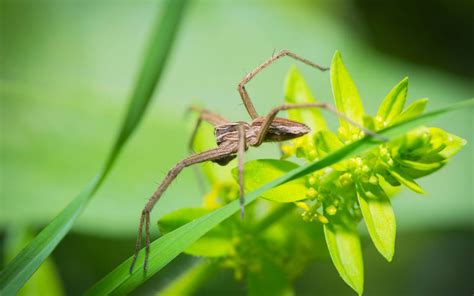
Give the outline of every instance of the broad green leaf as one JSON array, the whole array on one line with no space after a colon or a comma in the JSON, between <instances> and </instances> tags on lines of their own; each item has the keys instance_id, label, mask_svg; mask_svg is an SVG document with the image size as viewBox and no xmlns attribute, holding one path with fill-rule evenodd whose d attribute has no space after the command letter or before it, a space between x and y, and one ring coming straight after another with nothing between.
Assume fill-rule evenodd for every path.
<instances>
[{"instance_id":1,"label":"broad green leaf","mask_svg":"<svg viewBox=\"0 0 474 296\"><path fill-rule=\"evenodd\" d=\"M216 257L228 255L233 249L231 228L225 223L222 224L211 230L183 252L191 255L209 257ZM162 234L168 233L213 211L212 210L201 208L183 208L162 216L158 223L158 226Z\"/></svg>"},{"instance_id":2,"label":"broad green leaf","mask_svg":"<svg viewBox=\"0 0 474 296\"><path fill-rule=\"evenodd\" d=\"M163 236L152 242L150 252L149 264L147 274L143 273L144 250L140 252L135 269L131 275L129 269L133 257L128 258L115 269L98 282L88 291L87 295L127 294L150 278L197 240L213 228L240 210L239 201L236 200ZM367 136L334 152L318 161L297 168L251 192L247 193L245 199L245 205L249 204L266 191L277 186L332 165L340 161L374 148L380 144ZM410 130L424 124L441 115L457 109L474 106L474 100L470 99L447 107L430 112L392 126L379 132L379 134L390 139L394 139L400 137Z\"/></svg>"},{"instance_id":3,"label":"broad green leaf","mask_svg":"<svg viewBox=\"0 0 474 296\"><path fill-rule=\"evenodd\" d=\"M186 2L185 0L176 1L169 0L166 6L162 17L153 28L150 43L145 54L141 70L137 78L127 111L115 143L110 152L103 168L82 192L72 200L70 204L27 245L0 273L0 295L14 295L24 284L46 259L69 231L86 206L88 202L104 181L123 147L138 125L150 101L156 85L160 78L167 60Z\"/></svg>"},{"instance_id":4,"label":"broad green leaf","mask_svg":"<svg viewBox=\"0 0 474 296\"><path fill-rule=\"evenodd\" d=\"M356 226L356 223L349 218L347 218L342 221L332 221L328 224L324 224L324 230L326 241L332 261L343 280L360 295L363 293L364 277L363 262L360 241Z\"/></svg>"},{"instance_id":5,"label":"broad green leaf","mask_svg":"<svg viewBox=\"0 0 474 296\"><path fill-rule=\"evenodd\" d=\"M289 161L284 160L264 159L259 159L245 163L244 172L244 186L246 191L251 191L282 176L286 173L298 167L298 165ZM286 183L282 185L266 191L261 197L270 200L280 202L293 202L307 198L306 193L307 189L305 180L301 178ZM238 172L236 167L232 171L234 179L238 181Z\"/></svg>"},{"instance_id":6,"label":"broad green leaf","mask_svg":"<svg viewBox=\"0 0 474 296\"><path fill-rule=\"evenodd\" d=\"M337 109L354 121L360 124L363 124L364 109L357 88L343 62L340 52L336 51L331 64L331 83L334 97ZM349 137L356 128L342 118L339 118L340 126L349 133L345 137Z\"/></svg>"},{"instance_id":7,"label":"broad green leaf","mask_svg":"<svg viewBox=\"0 0 474 296\"><path fill-rule=\"evenodd\" d=\"M371 238L378 251L390 262L393 258L395 247L396 225L395 216L389 199L385 192L379 185L365 184L358 184L357 190L359 205L369 232Z\"/></svg>"},{"instance_id":8,"label":"broad green leaf","mask_svg":"<svg viewBox=\"0 0 474 296\"><path fill-rule=\"evenodd\" d=\"M408 88L408 78L406 77L395 86L387 95L382 102L379 108L377 113L377 117L381 119L384 123L389 124L402 112L406 99Z\"/></svg>"},{"instance_id":9,"label":"broad green leaf","mask_svg":"<svg viewBox=\"0 0 474 296\"><path fill-rule=\"evenodd\" d=\"M294 65L287 74L285 86L285 101L288 103L311 103L316 101L312 95L304 79L296 67ZM327 130L326 122L319 109L312 108L307 110L295 109L288 110L289 116L290 119L307 124L311 129L312 131Z\"/></svg>"},{"instance_id":10,"label":"broad green leaf","mask_svg":"<svg viewBox=\"0 0 474 296\"><path fill-rule=\"evenodd\" d=\"M413 180L413 178L404 173L400 170L397 168L393 168L393 167L389 169L390 174L398 181L413 191L417 193L423 194L425 193L421 187Z\"/></svg>"},{"instance_id":11,"label":"broad green leaf","mask_svg":"<svg viewBox=\"0 0 474 296\"><path fill-rule=\"evenodd\" d=\"M196 295L196 293L205 283L211 277L215 275L218 271L218 265L213 263L205 262L201 261L192 266L177 278L170 283L163 289L159 291L156 295L163 296L191 295Z\"/></svg>"},{"instance_id":12,"label":"broad green leaf","mask_svg":"<svg viewBox=\"0 0 474 296\"><path fill-rule=\"evenodd\" d=\"M268 295L283 296L290 296L295 294L290 283L283 270L266 258L261 258L260 265L248 271L246 282L247 282L247 295L254 296Z\"/></svg>"},{"instance_id":13,"label":"broad green leaf","mask_svg":"<svg viewBox=\"0 0 474 296\"><path fill-rule=\"evenodd\" d=\"M422 114L425 108L428 101L429 101L428 98L424 98L417 100L412 103L400 114L392 121L395 123L407 120Z\"/></svg>"}]
</instances>

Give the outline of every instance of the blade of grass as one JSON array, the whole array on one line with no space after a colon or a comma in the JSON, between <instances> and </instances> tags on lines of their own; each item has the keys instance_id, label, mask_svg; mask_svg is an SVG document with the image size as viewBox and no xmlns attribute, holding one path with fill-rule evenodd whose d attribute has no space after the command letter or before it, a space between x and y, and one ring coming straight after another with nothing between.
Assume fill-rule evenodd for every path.
<instances>
[{"instance_id":1,"label":"blade of grass","mask_svg":"<svg viewBox=\"0 0 474 296\"><path fill-rule=\"evenodd\" d=\"M133 257L128 258L89 290L87 295L105 295L114 294L118 295L127 294L151 277L192 244L213 228L239 210L239 201L236 200L212 212L181 227L157 239L151 245L147 274L143 272L143 250L140 254L133 273L128 272ZM328 166L347 158L361 153L380 144L379 141L366 137L340 149L320 160L304 166L299 167L255 190L247 194L245 205L249 204L268 190L284 183ZM436 117L453 110L474 105L474 99L470 99L411 119L407 121L399 123L379 132L382 136L392 139L399 137L415 127L425 124Z\"/></svg>"},{"instance_id":2,"label":"blade of grass","mask_svg":"<svg viewBox=\"0 0 474 296\"><path fill-rule=\"evenodd\" d=\"M73 201L25 247L0 273L0 295L14 295L25 283L51 253L71 228L73 224L82 212L90 199L102 184L116 160L121 150L138 125L150 101L155 88L161 76L173 43L187 0L169 0L164 8L162 17L158 19L152 30L151 41L144 56L144 61L137 78L124 121L114 144L103 167L98 174Z\"/></svg>"}]
</instances>

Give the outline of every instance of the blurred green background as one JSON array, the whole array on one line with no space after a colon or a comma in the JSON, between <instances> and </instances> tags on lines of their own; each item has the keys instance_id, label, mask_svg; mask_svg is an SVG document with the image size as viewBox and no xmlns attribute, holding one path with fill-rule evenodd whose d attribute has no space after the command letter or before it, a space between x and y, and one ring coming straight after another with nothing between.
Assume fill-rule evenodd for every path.
<instances>
[{"instance_id":1,"label":"blurred green background","mask_svg":"<svg viewBox=\"0 0 474 296\"><path fill-rule=\"evenodd\" d=\"M410 77L408 102L423 97L430 97L429 110L473 96L474 5L469 1L387 1L382 3L366 0L340 1L238 1L197 0L191 1L155 99L139 129L128 144L111 174L70 233L52 255L63 290L68 295L79 295L132 253L139 214L148 197L172 165L187 155L187 143L193 123L183 116L187 105L198 103L233 120L248 120L247 115L236 90L237 83L243 76L275 51L288 49L323 65L328 65L335 50L340 50L361 94L366 109L372 113L392 86L406 76ZM2 258L8 255L8 234L40 230L70 201L99 169L115 136L140 64L151 26L161 6L154 1L1 1L0 18L1 185L0 224ZM428 195L422 196L403 190L393 202L398 226L396 254L393 263L388 264L379 256L367 237L364 241L366 295L430 295L452 291L472 293L473 204L472 109L445 115L433 124L468 140L468 144L442 171L419 181ZM292 60L281 60L252 81L247 88L261 114L283 101L283 80ZM297 294L349 295L353 293L338 276L331 262L315 262L296 283ZM200 194L192 171L185 171L170 188L153 213L152 221L174 209L201 204ZM148 294L155 292L188 266L193 259L182 256L135 293ZM332 101L329 76L297 63L317 99ZM221 274L201 292L212 295L232 290L235 295L245 293L228 272ZM246 159L279 157L277 146L268 145L247 154Z\"/></svg>"}]
</instances>

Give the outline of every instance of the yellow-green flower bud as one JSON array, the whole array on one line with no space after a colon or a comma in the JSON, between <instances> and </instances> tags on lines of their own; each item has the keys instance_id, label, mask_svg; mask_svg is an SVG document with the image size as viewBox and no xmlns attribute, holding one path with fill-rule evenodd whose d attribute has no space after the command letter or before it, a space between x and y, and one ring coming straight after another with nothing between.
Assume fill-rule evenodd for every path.
<instances>
[{"instance_id":1,"label":"yellow-green flower bud","mask_svg":"<svg viewBox=\"0 0 474 296\"><path fill-rule=\"evenodd\" d=\"M347 133L347 131L344 127L340 126L337 131L338 131L339 134L345 136Z\"/></svg>"},{"instance_id":2,"label":"yellow-green flower bud","mask_svg":"<svg viewBox=\"0 0 474 296\"><path fill-rule=\"evenodd\" d=\"M369 184L370 183L374 185L378 185L378 179L375 175L371 175L373 176L370 176L369 180Z\"/></svg>"},{"instance_id":3,"label":"yellow-green flower bud","mask_svg":"<svg viewBox=\"0 0 474 296\"><path fill-rule=\"evenodd\" d=\"M308 179L308 184L312 186L315 185L316 181L316 178L314 176L310 176Z\"/></svg>"},{"instance_id":4,"label":"yellow-green flower bud","mask_svg":"<svg viewBox=\"0 0 474 296\"><path fill-rule=\"evenodd\" d=\"M318 215L318 219L321 223L325 224L329 223L329 221L326 217L322 215Z\"/></svg>"},{"instance_id":5,"label":"yellow-green flower bud","mask_svg":"<svg viewBox=\"0 0 474 296\"><path fill-rule=\"evenodd\" d=\"M387 164L390 166L393 166L394 162L392 158L391 158L387 160Z\"/></svg>"},{"instance_id":6,"label":"yellow-green flower bud","mask_svg":"<svg viewBox=\"0 0 474 296\"><path fill-rule=\"evenodd\" d=\"M367 165L363 165L362 168L362 172L367 173L371 170L370 169Z\"/></svg>"},{"instance_id":7,"label":"yellow-green flower bud","mask_svg":"<svg viewBox=\"0 0 474 296\"><path fill-rule=\"evenodd\" d=\"M309 158L313 160L314 159L317 157L317 153L316 149L311 149L308 154Z\"/></svg>"},{"instance_id":8,"label":"yellow-green flower bud","mask_svg":"<svg viewBox=\"0 0 474 296\"><path fill-rule=\"evenodd\" d=\"M353 180L352 179L352 174L350 173L345 173L339 177L339 182L343 187L352 184Z\"/></svg>"},{"instance_id":9,"label":"yellow-green flower bud","mask_svg":"<svg viewBox=\"0 0 474 296\"><path fill-rule=\"evenodd\" d=\"M289 145L282 145L281 148L282 153L286 156L291 156L294 152L294 147Z\"/></svg>"},{"instance_id":10,"label":"yellow-green flower bud","mask_svg":"<svg viewBox=\"0 0 474 296\"><path fill-rule=\"evenodd\" d=\"M379 149L379 153L382 158L387 157L389 153L388 149L384 146L380 146Z\"/></svg>"},{"instance_id":11,"label":"yellow-green flower bud","mask_svg":"<svg viewBox=\"0 0 474 296\"><path fill-rule=\"evenodd\" d=\"M318 193L314 188L309 188L306 193L306 196L311 199L315 199Z\"/></svg>"},{"instance_id":12,"label":"yellow-green flower bud","mask_svg":"<svg viewBox=\"0 0 474 296\"><path fill-rule=\"evenodd\" d=\"M298 146L303 146L305 144L305 140L303 138L299 138L295 140L294 141L295 145Z\"/></svg>"},{"instance_id":13,"label":"yellow-green flower bud","mask_svg":"<svg viewBox=\"0 0 474 296\"><path fill-rule=\"evenodd\" d=\"M332 216L336 214L337 210L337 208L335 206L331 205L329 206L325 209L325 210L328 215Z\"/></svg>"}]
</instances>

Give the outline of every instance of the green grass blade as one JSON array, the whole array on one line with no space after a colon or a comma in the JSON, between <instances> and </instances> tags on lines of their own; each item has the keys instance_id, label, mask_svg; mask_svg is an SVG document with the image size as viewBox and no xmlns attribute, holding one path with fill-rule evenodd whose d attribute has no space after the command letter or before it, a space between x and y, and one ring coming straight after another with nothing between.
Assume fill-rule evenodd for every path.
<instances>
[{"instance_id":1,"label":"green grass blade","mask_svg":"<svg viewBox=\"0 0 474 296\"><path fill-rule=\"evenodd\" d=\"M172 45L175 34L187 0L174 1L170 0L164 10L163 16L153 29L152 39L145 56L142 67L135 86L126 115L114 146L112 148L103 169L99 173L81 193L32 240L0 273L0 295L14 295L25 283L51 253L71 228L73 224L82 212L90 199L104 180L124 145L139 123L150 100L155 87L160 77Z\"/></svg>"},{"instance_id":2,"label":"green grass blade","mask_svg":"<svg viewBox=\"0 0 474 296\"><path fill-rule=\"evenodd\" d=\"M206 233L239 210L239 201L236 200L212 212L181 227L157 239L151 244L151 248L147 274L143 272L144 251L140 252L133 274L129 274L129 268L132 260L131 256L110 273L97 283L88 291L87 295L127 294L151 277ZM266 191L277 186L312 172L334 164L342 160L375 147L381 143L370 138L364 138L344 147L316 162L295 169L246 195L246 206L252 202ZM392 139L401 136L417 126L425 124L436 117L453 110L474 105L474 100L472 99L416 117L388 128L379 133L385 137Z\"/></svg>"}]
</instances>

